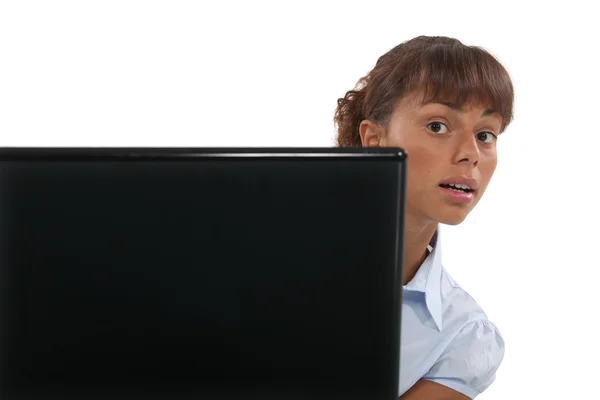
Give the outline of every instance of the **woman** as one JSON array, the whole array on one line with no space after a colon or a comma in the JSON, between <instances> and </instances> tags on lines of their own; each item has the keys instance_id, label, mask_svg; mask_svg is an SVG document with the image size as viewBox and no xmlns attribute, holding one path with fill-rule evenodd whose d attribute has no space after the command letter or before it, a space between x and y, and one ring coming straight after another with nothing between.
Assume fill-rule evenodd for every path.
<instances>
[{"instance_id":1,"label":"woman","mask_svg":"<svg viewBox=\"0 0 600 400\"><path fill-rule=\"evenodd\" d=\"M448 274L441 264L438 224L460 224L480 200L493 174L497 164L496 141L512 120L513 108L513 87L508 73L496 59L481 48L467 46L453 38L420 36L401 44L380 57L372 71L358 82L357 87L338 100L335 120L338 130L338 145L349 147L402 147L408 154L404 271L404 295L399 396L403 400L454 400L474 398L491 384L504 354L504 342L499 332L476 302Z\"/></svg>"}]
</instances>

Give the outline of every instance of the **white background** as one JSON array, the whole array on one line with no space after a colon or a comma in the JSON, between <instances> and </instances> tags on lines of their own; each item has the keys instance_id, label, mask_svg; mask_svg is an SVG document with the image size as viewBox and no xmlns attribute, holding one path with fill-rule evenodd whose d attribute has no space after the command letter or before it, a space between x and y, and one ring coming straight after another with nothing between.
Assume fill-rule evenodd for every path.
<instances>
[{"instance_id":1,"label":"white background","mask_svg":"<svg viewBox=\"0 0 600 400\"><path fill-rule=\"evenodd\" d=\"M583 2L511 2L297 1L52 1L0 0L0 146L331 146L335 142L332 118L336 101L373 67L378 57L396 44L421 34L454 36L467 44L481 45L499 58L511 73L516 90L516 119L499 141L499 167L484 199L463 225L444 228L444 263L456 280L472 294L502 331L508 348L496 382L479 399L600 399L597 383L600 367L598 278L600 263L597 258L598 190L597 150L600 143L599 107L598 14Z\"/></svg>"}]
</instances>

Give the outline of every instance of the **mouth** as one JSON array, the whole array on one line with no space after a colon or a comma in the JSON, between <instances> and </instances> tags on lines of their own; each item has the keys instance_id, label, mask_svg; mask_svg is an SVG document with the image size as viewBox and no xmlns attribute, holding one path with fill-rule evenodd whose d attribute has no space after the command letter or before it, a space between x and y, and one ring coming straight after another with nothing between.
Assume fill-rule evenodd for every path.
<instances>
[{"instance_id":1,"label":"mouth","mask_svg":"<svg viewBox=\"0 0 600 400\"><path fill-rule=\"evenodd\" d=\"M468 186L469 185L461 184L440 184L439 186L442 188L454 191L460 193L472 193L475 191Z\"/></svg>"},{"instance_id":2,"label":"mouth","mask_svg":"<svg viewBox=\"0 0 600 400\"><path fill-rule=\"evenodd\" d=\"M472 188L465 184L440 184L439 186L445 197L448 201L454 204L461 204L465 205L473 202L475 198L475 192Z\"/></svg>"}]
</instances>

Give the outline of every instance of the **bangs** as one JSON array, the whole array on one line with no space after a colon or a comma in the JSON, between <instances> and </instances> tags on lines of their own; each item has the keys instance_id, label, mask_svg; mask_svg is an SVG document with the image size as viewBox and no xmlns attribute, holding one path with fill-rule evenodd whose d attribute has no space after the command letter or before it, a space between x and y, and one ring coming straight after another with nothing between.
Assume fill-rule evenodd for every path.
<instances>
[{"instance_id":1,"label":"bangs","mask_svg":"<svg viewBox=\"0 0 600 400\"><path fill-rule=\"evenodd\" d=\"M481 47L465 45L457 39L444 36L426 36L422 35L401 43L379 57L375 66L368 74L360 79L353 90L348 90L343 98L339 98L334 119L338 132L338 142L340 146L363 147L360 131L360 124L366 119L386 126L401 100L410 95L412 104L415 99L424 103L437 102L455 106L463 109L467 106L483 107L496 113L501 119L500 133L512 123L514 96L513 86L508 72L496 58Z\"/></svg>"},{"instance_id":2,"label":"bangs","mask_svg":"<svg viewBox=\"0 0 600 400\"><path fill-rule=\"evenodd\" d=\"M425 49L420 55L418 62L414 63L414 70L409 72L407 91L420 91L423 96L423 102L437 101L453 103L461 107L470 104L480 104L497 112L502 117L502 131L509 125L512 120L514 93L510 76L503 66L491 55L484 50L477 47L469 47L462 45L434 45Z\"/></svg>"}]
</instances>

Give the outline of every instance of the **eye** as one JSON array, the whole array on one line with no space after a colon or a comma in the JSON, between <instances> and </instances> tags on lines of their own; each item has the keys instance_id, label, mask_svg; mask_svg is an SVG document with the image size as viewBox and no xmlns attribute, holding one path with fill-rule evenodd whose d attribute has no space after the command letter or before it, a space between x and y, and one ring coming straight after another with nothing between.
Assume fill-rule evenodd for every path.
<instances>
[{"instance_id":1,"label":"eye","mask_svg":"<svg viewBox=\"0 0 600 400\"><path fill-rule=\"evenodd\" d=\"M478 140L482 141L482 142L490 144L494 142L497 138L497 136L490 132L479 132L477 135Z\"/></svg>"},{"instance_id":2,"label":"eye","mask_svg":"<svg viewBox=\"0 0 600 400\"><path fill-rule=\"evenodd\" d=\"M427 126L429 130L435 133L442 134L444 134L448 132L448 127L444 124L440 122L433 122L427 125Z\"/></svg>"}]
</instances>

